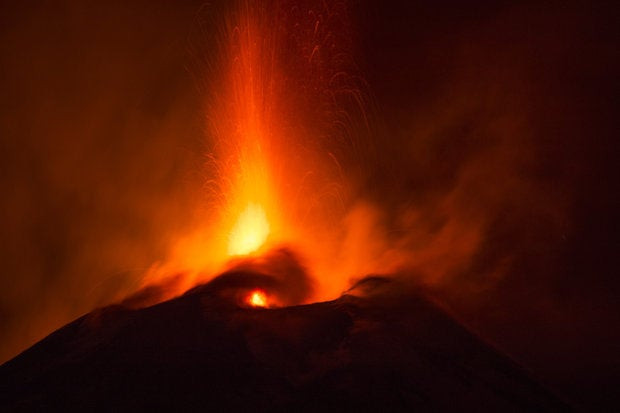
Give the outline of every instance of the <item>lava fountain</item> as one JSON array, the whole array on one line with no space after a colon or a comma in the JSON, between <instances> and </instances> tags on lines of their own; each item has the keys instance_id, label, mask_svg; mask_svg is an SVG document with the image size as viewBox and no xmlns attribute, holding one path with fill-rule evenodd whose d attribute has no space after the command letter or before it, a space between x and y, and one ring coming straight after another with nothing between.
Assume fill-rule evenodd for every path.
<instances>
[{"instance_id":1,"label":"lava fountain","mask_svg":"<svg viewBox=\"0 0 620 413\"><path fill-rule=\"evenodd\" d=\"M315 10L316 5L301 4L285 1L260 2L239 1L230 10L222 32L221 50L209 76L206 110L206 137L211 149L206 163L207 191L206 214L193 233L179 241L167 263L152 268L147 281L160 280L170 273L184 273L183 281L175 293L208 280L215 274L238 264L240 260L259 256L270 250L286 247L304 262L303 271L322 275L316 279L318 299L334 297L346 289L349 273L336 266L342 260L334 252L340 249L337 243L342 234L336 230L343 221L347 196L338 151L352 151L350 131L342 118L353 118L338 102L337 96L353 94L357 102L361 95L349 80L345 66L347 51L339 42L345 12L342 5L321 4L322 10Z\"/></svg>"},{"instance_id":2,"label":"lava fountain","mask_svg":"<svg viewBox=\"0 0 620 413\"><path fill-rule=\"evenodd\" d=\"M246 255L255 251L263 245L269 234L269 225L263 208L259 205L250 203L242 213L232 229L229 236L228 253L231 256Z\"/></svg>"}]
</instances>

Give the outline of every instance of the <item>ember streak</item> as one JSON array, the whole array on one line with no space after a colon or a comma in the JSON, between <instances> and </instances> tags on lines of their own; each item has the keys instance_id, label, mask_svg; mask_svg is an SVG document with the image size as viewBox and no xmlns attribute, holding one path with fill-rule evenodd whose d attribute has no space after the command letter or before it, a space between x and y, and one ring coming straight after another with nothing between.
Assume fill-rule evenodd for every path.
<instances>
[{"instance_id":1,"label":"ember streak","mask_svg":"<svg viewBox=\"0 0 620 413\"><path fill-rule=\"evenodd\" d=\"M585 2L455 2L302 0L183 2L112 1L95 4L66 0L61 4L4 2L0 7L2 109L0 115L0 229L2 233L0 293L0 360L9 360L56 329L90 311L86 327L96 329L110 320L139 318L157 303L198 303L218 309L232 326L239 322L252 350L278 364L253 333L306 309L346 337L370 331L367 323L356 333L336 321L371 323L372 316L358 308L373 308L389 320L384 301L347 301L342 291L376 290L391 282L431 302L527 369L544 385L575 407L594 412L620 403L616 389L620 379L620 315L616 256L619 203L617 173L618 20L615 11ZM322 330L305 317L291 335ZM334 367L332 358L312 365ZM217 332L221 319L206 323ZM337 346L323 355L336 359Z\"/></svg>"}]
</instances>

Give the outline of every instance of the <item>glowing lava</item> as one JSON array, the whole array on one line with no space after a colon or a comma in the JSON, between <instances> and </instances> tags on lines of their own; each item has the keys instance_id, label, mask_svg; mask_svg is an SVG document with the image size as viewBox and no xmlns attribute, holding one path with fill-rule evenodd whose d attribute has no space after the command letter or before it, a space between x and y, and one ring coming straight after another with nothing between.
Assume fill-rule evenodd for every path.
<instances>
[{"instance_id":1,"label":"glowing lava","mask_svg":"<svg viewBox=\"0 0 620 413\"><path fill-rule=\"evenodd\" d=\"M267 305L267 298L265 293L261 290L253 290L247 299L248 304L254 307L266 307Z\"/></svg>"},{"instance_id":2,"label":"glowing lava","mask_svg":"<svg viewBox=\"0 0 620 413\"><path fill-rule=\"evenodd\" d=\"M231 256L246 255L255 251L263 245L269 234L270 228L263 208L259 204L250 203L247 207L241 214L229 235L228 254Z\"/></svg>"},{"instance_id":3,"label":"glowing lava","mask_svg":"<svg viewBox=\"0 0 620 413\"><path fill-rule=\"evenodd\" d=\"M308 262L308 273L320 274L316 289L324 299L337 297L347 286L347 278L337 275L358 272L351 267L361 260L343 258L339 255L341 230L338 225L345 216L348 192L344 182L345 175L338 159L338 153L349 153L348 142L357 132L348 125L357 125L340 104L340 95L348 104L351 93L357 103L359 94L346 74L348 62L340 63L346 50L336 45L340 18L332 21L326 5L317 5L321 11L314 12L308 4L299 9L300 14L288 15L288 3L273 2L278 7L269 7L263 2L232 0L235 5L223 24L220 55L210 64L209 77L210 91L205 103L208 156L205 163L206 195L196 214L197 225L175 245L168 262L152 272L155 280L182 268L187 275L183 287L207 281L206 274L213 274L249 255L257 257L271 247L285 246L294 250ZM358 243L346 239L346 251Z\"/></svg>"}]
</instances>

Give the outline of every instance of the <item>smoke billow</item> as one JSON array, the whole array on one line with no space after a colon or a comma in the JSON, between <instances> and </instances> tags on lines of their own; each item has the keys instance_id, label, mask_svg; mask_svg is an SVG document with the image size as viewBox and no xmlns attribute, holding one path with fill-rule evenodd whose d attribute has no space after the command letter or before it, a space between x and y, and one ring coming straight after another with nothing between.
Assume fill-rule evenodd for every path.
<instances>
[{"instance_id":1,"label":"smoke billow","mask_svg":"<svg viewBox=\"0 0 620 413\"><path fill-rule=\"evenodd\" d=\"M80 314L119 298L138 288L142 274L165 254L172 238L190 224L199 196L194 189L202 186L201 166L204 154L201 103L188 67L188 26L200 5L167 5L148 2L94 2L63 1L2 4L0 29L2 106L0 121L0 191L2 195L0 220L2 276L0 280L0 360L5 360Z\"/></svg>"},{"instance_id":2,"label":"smoke billow","mask_svg":"<svg viewBox=\"0 0 620 413\"><path fill-rule=\"evenodd\" d=\"M230 267L224 275L238 273L254 273L266 275L270 280L270 285L265 287L277 296L280 305L293 305L305 303L312 294L313 290L312 281L300 260L290 248L283 247L278 249L271 251L259 257L243 259L236 262L232 262Z\"/></svg>"},{"instance_id":3,"label":"smoke billow","mask_svg":"<svg viewBox=\"0 0 620 413\"><path fill-rule=\"evenodd\" d=\"M609 231L618 222L610 198L618 189L609 178L618 147L613 138L613 95L619 86L610 76L611 67L617 68L617 35L611 33L612 20L604 8L575 3L561 5L553 2L540 7L482 3L463 7L395 4L390 8L367 6L358 15L362 69L374 91L380 124L376 139L380 155L370 167L361 188L362 206L350 214L350 245L377 262L368 272L379 272L395 264L413 280L422 281L453 314L529 366L536 366L539 375L562 388L572 388L565 377L583 376L584 371L604 371L617 377L617 369L612 366L613 352L595 356L592 342L618 343L618 336L608 327L615 321L613 298L617 293ZM533 336L544 337L544 343L531 344ZM597 328L585 318L601 321ZM587 305L591 300L602 305ZM605 286L605 294L596 285Z\"/></svg>"}]
</instances>

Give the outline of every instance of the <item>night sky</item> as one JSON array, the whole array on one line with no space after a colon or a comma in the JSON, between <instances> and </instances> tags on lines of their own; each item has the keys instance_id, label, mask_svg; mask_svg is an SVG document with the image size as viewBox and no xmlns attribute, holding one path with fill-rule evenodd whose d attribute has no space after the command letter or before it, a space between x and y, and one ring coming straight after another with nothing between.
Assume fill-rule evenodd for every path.
<instances>
[{"instance_id":1,"label":"night sky","mask_svg":"<svg viewBox=\"0 0 620 413\"><path fill-rule=\"evenodd\" d=\"M398 256L411 256L401 271L420 283L451 315L525 367L545 385L576 406L589 411L620 403L616 389L620 381L620 282L617 271L619 206L617 119L620 68L618 18L613 6L583 2L350 1L347 8L340 1L333 9L348 10L347 46L365 96L364 118L369 122L354 153L345 146L329 149L351 175L351 209L371 211L387 248ZM0 361L6 361L62 325L95 308L117 301L138 288L141 274L164 256L171 242L191 227L204 204L205 158L213 144L205 135L205 102L210 94L209 77L226 2L67 1L2 2L0 30L0 229ZM293 2L282 1L285 11Z\"/></svg>"}]
</instances>

